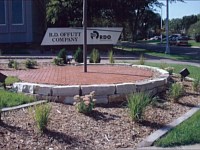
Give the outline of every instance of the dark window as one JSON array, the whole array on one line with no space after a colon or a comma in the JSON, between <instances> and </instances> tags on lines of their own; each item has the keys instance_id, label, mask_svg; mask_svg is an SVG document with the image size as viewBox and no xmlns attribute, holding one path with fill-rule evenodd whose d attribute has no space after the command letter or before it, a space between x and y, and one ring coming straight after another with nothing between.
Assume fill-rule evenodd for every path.
<instances>
[{"instance_id":1,"label":"dark window","mask_svg":"<svg viewBox=\"0 0 200 150\"><path fill-rule=\"evenodd\" d=\"M5 0L0 0L0 24L6 24L5 17L6 13L5 15Z\"/></svg>"},{"instance_id":2,"label":"dark window","mask_svg":"<svg viewBox=\"0 0 200 150\"><path fill-rule=\"evenodd\" d=\"M12 0L12 24L23 24L23 0Z\"/></svg>"}]
</instances>

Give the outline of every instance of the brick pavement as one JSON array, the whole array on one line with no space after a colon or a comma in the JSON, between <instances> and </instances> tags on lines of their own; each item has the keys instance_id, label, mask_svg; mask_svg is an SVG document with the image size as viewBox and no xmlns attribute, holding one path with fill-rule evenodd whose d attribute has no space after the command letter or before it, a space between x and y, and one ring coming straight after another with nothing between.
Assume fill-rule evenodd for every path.
<instances>
[{"instance_id":1,"label":"brick pavement","mask_svg":"<svg viewBox=\"0 0 200 150\"><path fill-rule=\"evenodd\" d=\"M83 72L83 66L74 66L70 65L66 66L51 66L38 69L20 70L13 71L5 70L0 71L6 75L13 76L18 76L22 81L34 83L52 84L55 85L79 85L98 84L107 84L118 83L135 82L139 80L144 80L152 77L153 73L150 71L133 67L127 66L112 66L102 65L88 66L88 72L86 73Z\"/></svg>"}]
</instances>

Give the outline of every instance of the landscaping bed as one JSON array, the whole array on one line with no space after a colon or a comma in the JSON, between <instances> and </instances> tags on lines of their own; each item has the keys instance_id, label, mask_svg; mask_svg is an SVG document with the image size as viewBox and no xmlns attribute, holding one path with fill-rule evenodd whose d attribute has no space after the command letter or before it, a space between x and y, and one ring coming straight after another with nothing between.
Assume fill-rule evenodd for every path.
<instances>
[{"instance_id":1,"label":"landscaping bed","mask_svg":"<svg viewBox=\"0 0 200 150\"><path fill-rule=\"evenodd\" d=\"M22 109L10 112L2 113L2 121L0 124L0 149L73 149L104 149L127 148L136 148L137 144L143 140L147 136L164 125L179 117L190 109L198 104L200 100L200 94L192 91L192 82L184 81L184 87L186 91L183 97L179 98L177 104L169 100L168 93L163 93L150 105L145 110L143 121L138 122L132 121L125 103L115 104L103 106L97 106L90 114L86 115L77 112L74 106L61 104L52 102L50 104L52 108L50 115L50 121L48 124L48 130L41 135L37 131L33 117L30 113L29 109ZM173 80L179 80L181 79L173 76Z\"/></svg>"}]
</instances>

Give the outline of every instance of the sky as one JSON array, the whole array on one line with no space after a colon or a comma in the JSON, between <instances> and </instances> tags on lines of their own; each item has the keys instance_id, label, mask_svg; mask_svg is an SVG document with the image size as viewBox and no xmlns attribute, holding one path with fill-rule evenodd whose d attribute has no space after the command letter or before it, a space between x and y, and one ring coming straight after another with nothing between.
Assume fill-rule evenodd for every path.
<instances>
[{"instance_id":1,"label":"sky","mask_svg":"<svg viewBox=\"0 0 200 150\"><path fill-rule=\"evenodd\" d=\"M184 16L189 16L194 14L195 15L200 14L200 0L185 0L184 4L183 2L177 2L169 3L169 19L178 18L182 18ZM166 0L157 0L160 2L164 3L165 6L162 7L162 15L163 19L166 18ZM158 9L157 13L161 13L161 10Z\"/></svg>"}]
</instances>

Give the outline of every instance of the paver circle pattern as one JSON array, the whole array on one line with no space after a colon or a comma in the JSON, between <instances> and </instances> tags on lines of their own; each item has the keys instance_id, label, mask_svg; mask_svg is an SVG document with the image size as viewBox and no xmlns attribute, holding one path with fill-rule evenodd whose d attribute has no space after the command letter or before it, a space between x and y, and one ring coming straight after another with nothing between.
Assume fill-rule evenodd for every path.
<instances>
[{"instance_id":1,"label":"paver circle pattern","mask_svg":"<svg viewBox=\"0 0 200 150\"><path fill-rule=\"evenodd\" d=\"M146 80L152 78L154 75L153 71L145 69L134 67L129 66L111 65L88 65L86 74L83 70L83 66L78 66L68 65L66 66L51 66L38 69L21 70L13 71L3 71L4 74L9 75L18 76L22 81L32 83L46 84L57 85L81 85L102 84L112 84L121 83L134 82L142 80Z\"/></svg>"}]
</instances>

